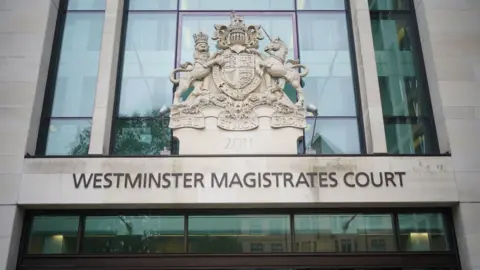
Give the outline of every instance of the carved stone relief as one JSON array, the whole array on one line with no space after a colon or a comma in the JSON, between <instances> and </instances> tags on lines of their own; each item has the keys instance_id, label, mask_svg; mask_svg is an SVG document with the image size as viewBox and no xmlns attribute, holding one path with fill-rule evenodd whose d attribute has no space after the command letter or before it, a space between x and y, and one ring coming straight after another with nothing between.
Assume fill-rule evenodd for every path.
<instances>
[{"instance_id":1,"label":"carved stone relief","mask_svg":"<svg viewBox=\"0 0 480 270\"><path fill-rule=\"evenodd\" d=\"M296 60L286 60L288 50L286 45L279 37L271 38L267 35L271 43L263 49L270 56L264 58L258 50L260 40L264 38L262 34L260 25L245 25L243 17L232 12L230 25L214 25L215 31L212 39L217 41L217 46L220 50L210 54L208 43L208 35L201 32L193 35L195 43L194 61L184 63L178 68L171 72L170 77L171 82L177 85L172 106L169 127L173 129L184 128L190 128L201 129L205 128L205 117L202 111L208 107L221 109L217 116L217 126L222 129L236 131L252 130L259 126L256 110L262 106L273 109L273 114L269 116L272 128L294 127L302 129L306 126L303 90L300 82L302 77L308 75L308 69ZM290 83L297 92L298 102L294 104L288 98L283 91L285 83ZM187 99L182 101L180 96L192 86L193 91ZM175 75L180 72L186 72L182 78L176 79ZM298 68L302 68L303 72L299 73Z\"/></svg>"}]
</instances>

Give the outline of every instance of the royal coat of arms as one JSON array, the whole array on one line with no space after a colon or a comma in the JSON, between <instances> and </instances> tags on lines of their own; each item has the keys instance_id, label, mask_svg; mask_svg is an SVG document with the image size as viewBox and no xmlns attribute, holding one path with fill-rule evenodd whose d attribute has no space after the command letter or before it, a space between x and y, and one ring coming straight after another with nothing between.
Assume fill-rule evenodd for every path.
<instances>
[{"instance_id":1,"label":"royal coat of arms","mask_svg":"<svg viewBox=\"0 0 480 270\"><path fill-rule=\"evenodd\" d=\"M271 42L264 50L269 56L265 57L258 51L259 41L263 39L261 25L246 25L242 16L232 12L230 25L215 25L215 31L212 39L217 41L218 51L210 54L208 43L208 35L201 32L194 35L195 45L194 62L186 62L170 74L170 79L174 84L178 84L173 104L171 108L170 128L175 129L186 127L200 129L205 128L203 111L207 108L219 108L220 112L216 115L218 127L227 130L250 130L258 127L258 121L256 113L257 108L266 107L274 109L270 116L272 128L292 127L301 128L306 126L303 98L303 91L300 81L302 77L307 75L308 69L297 61L285 59L289 49L280 38L272 38L263 30ZM283 90L287 83L296 89L298 102L294 103L287 98ZM182 93L193 87L192 92L186 100L181 100ZM175 73L184 72L181 79L175 78ZM299 72L299 68L303 68L303 72Z\"/></svg>"}]
</instances>

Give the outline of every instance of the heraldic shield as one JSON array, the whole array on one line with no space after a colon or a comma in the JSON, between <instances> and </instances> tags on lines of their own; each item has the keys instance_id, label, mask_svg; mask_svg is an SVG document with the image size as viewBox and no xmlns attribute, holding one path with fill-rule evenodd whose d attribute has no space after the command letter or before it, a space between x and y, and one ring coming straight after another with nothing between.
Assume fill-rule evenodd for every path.
<instances>
[{"instance_id":1,"label":"heraldic shield","mask_svg":"<svg viewBox=\"0 0 480 270\"><path fill-rule=\"evenodd\" d=\"M243 100L261 84L261 77L255 72L256 60L256 55L248 53L238 53L228 50L221 56L223 65L219 66L214 66L212 71L215 84L216 84L219 89L232 98L236 100Z\"/></svg>"}]
</instances>

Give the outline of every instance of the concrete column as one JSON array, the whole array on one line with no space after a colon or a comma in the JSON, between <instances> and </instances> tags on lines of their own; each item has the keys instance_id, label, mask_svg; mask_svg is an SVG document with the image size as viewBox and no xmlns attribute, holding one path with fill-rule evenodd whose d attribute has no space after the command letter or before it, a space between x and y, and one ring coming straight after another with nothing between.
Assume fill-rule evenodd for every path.
<instances>
[{"instance_id":1,"label":"concrete column","mask_svg":"<svg viewBox=\"0 0 480 270\"><path fill-rule=\"evenodd\" d=\"M462 265L462 269L467 270L480 269L480 213L480 146L479 142L480 132L480 1L476 0L442 1L434 0L417 0L415 4L430 91L434 109L436 125L442 151L451 150L455 177L460 203L454 210L455 227Z\"/></svg>"},{"instance_id":2,"label":"concrete column","mask_svg":"<svg viewBox=\"0 0 480 270\"><path fill-rule=\"evenodd\" d=\"M354 37L355 45L357 67L359 79L359 85L361 104L363 115L364 129L367 153L386 153L387 149L379 85L372 34L369 9L368 0L351 0L352 25Z\"/></svg>"},{"instance_id":3,"label":"concrete column","mask_svg":"<svg viewBox=\"0 0 480 270\"><path fill-rule=\"evenodd\" d=\"M102 46L100 54L99 71L97 84L90 142L89 150L89 154L109 154L109 147L115 96L117 73L121 34L124 0L106 0L106 6L104 26L102 40Z\"/></svg>"}]
</instances>

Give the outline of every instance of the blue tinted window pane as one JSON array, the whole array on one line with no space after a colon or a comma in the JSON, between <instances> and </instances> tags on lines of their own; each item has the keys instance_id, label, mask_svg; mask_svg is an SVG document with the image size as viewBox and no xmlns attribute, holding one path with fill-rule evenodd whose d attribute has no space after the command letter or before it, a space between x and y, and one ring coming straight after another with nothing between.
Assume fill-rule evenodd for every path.
<instances>
[{"instance_id":1,"label":"blue tinted window pane","mask_svg":"<svg viewBox=\"0 0 480 270\"><path fill-rule=\"evenodd\" d=\"M174 65L176 30L176 14L147 14L129 13L124 56L121 91L119 110L119 115L123 117L130 116L153 116L162 106L171 104L173 87L168 77Z\"/></svg>"},{"instance_id":2,"label":"blue tinted window pane","mask_svg":"<svg viewBox=\"0 0 480 270\"><path fill-rule=\"evenodd\" d=\"M348 119L326 119L318 118L317 120L312 147L316 152L318 154L356 154L360 153L359 134L357 120L356 118ZM305 143L307 150L310 145L312 136L312 132L314 123L314 119L310 118L307 121L307 127L305 130Z\"/></svg>"},{"instance_id":3,"label":"blue tinted window pane","mask_svg":"<svg viewBox=\"0 0 480 270\"><path fill-rule=\"evenodd\" d=\"M337 13L303 13L298 15L300 56L301 63L307 66L309 70L309 74L304 79L305 103L313 103L319 110L319 116L356 116L356 106L350 54L349 40L345 12Z\"/></svg>"},{"instance_id":4,"label":"blue tinted window pane","mask_svg":"<svg viewBox=\"0 0 480 270\"><path fill-rule=\"evenodd\" d=\"M68 9L71 10L105 10L106 6L106 1L104 0L68 0Z\"/></svg>"},{"instance_id":5,"label":"blue tinted window pane","mask_svg":"<svg viewBox=\"0 0 480 270\"><path fill-rule=\"evenodd\" d=\"M82 248L82 253L92 254L113 253L181 253L185 251L184 244L184 218L173 216L120 216L102 217L86 216L85 229Z\"/></svg>"},{"instance_id":6,"label":"blue tinted window pane","mask_svg":"<svg viewBox=\"0 0 480 270\"><path fill-rule=\"evenodd\" d=\"M234 0L180 0L180 9L183 10L244 10L294 10L294 0L240 0L242 1Z\"/></svg>"},{"instance_id":7,"label":"blue tinted window pane","mask_svg":"<svg viewBox=\"0 0 480 270\"><path fill-rule=\"evenodd\" d=\"M345 0L297 0L297 9L300 10L344 10L345 8Z\"/></svg>"},{"instance_id":8,"label":"blue tinted window pane","mask_svg":"<svg viewBox=\"0 0 480 270\"><path fill-rule=\"evenodd\" d=\"M177 8L177 0L130 0L129 3L129 9L132 10L176 10Z\"/></svg>"},{"instance_id":9,"label":"blue tinted window pane","mask_svg":"<svg viewBox=\"0 0 480 270\"><path fill-rule=\"evenodd\" d=\"M383 252L396 250L396 241L393 228L392 216L388 214L374 214L370 215L354 214L337 214L333 215L325 214L323 215L301 215L295 216L295 242L296 252ZM314 243L309 245L303 245L300 243Z\"/></svg>"},{"instance_id":10,"label":"blue tinted window pane","mask_svg":"<svg viewBox=\"0 0 480 270\"><path fill-rule=\"evenodd\" d=\"M93 113L94 100L98 74L99 60L102 38L102 34L104 15L101 13L68 13L66 20L60 55L60 59L55 87L52 113L52 117L91 117Z\"/></svg>"},{"instance_id":11,"label":"blue tinted window pane","mask_svg":"<svg viewBox=\"0 0 480 270\"><path fill-rule=\"evenodd\" d=\"M399 219L400 241L400 247L402 251L446 251L450 250L447 238L447 231L445 228L445 215L438 213L415 213L411 214L399 214L398 219Z\"/></svg>"},{"instance_id":12,"label":"blue tinted window pane","mask_svg":"<svg viewBox=\"0 0 480 270\"><path fill-rule=\"evenodd\" d=\"M274 215L270 216L196 216L189 217L188 238L189 248L189 252L194 253L242 253L265 252L271 252L271 246L263 245L263 243L272 243L281 244L283 252L288 252L290 244L290 224L288 215ZM276 244L275 248L280 251L280 247Z\"/></svg>"},{"instance_id":13,"label":"blue tinted window pane","mask_svg":"<svg viewBox=\"0 0 480 270\"><path fill-rule=\"evenodd\" d=\"M52 119L49 126L46 149L46 155L87 155L90 141L91 124L91 120L59 119Z\"/></svg>"},{"instance_id":14,"label":"blue tinted window pane","mask_svg":"<svg viewBox=\"0 0 480 270\"><path fill-rule=\"evenodd\" d=\"M79 216L36 216L33 220L28 245L28 254L72 254L76 253L78 239L77 239L79 223Z\"/></svg>"}]
</instances>

